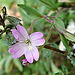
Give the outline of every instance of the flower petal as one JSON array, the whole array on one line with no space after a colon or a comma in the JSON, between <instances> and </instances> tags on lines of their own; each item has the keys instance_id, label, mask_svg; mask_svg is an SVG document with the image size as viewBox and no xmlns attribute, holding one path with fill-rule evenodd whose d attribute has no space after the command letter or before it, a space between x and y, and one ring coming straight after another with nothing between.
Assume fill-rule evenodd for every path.
<instances>
[{"instance_id":1,"label":"flower petal","mask_svg":"<svg viewBox=\"0 0 75 75\"><path fill-rule=\"evenodd\" d=\"M20 50L23 50L24 53L24 49L25 45L26 44L22 43L19 42L15 44L10 47L8 51L10 53L15 53Z\"/></svg>"},{"instance_id":2,"label":"flower petal","mask_svg":"<svg viewBox=\"0 0 75 75\"><path fill-rule=\"evenodd\" d=\"M39 32L35 32L30 35L30 40L34 40L39 39L43 37L43 33Z\"/></svg>"},{"instance_id":3,"label":"flower petal","mask_svg":"<svg viewBox=\"0 0 75 75\"><path fill-rule=\"evenodd\" d=\"M39 57L39 53L38 49L34 46L32 46L33 49L31 51L32 54L34 59L36 60L34 61L38 61Z\"/></svg>"},{"instance_id":4,"label":"flower petal","mask_svg":"<svg viewBox=\"0 0 75 75\"><path fill-rule=\"evenodd\" d=\"M25 52L25 47L27 46L23 43L21 43L17 49L16 50L15 52L14 50L13 58L18 58L22 56Z\"/></svg>"},{"instance_id":5,"label":"flower petal","mask_svg":"<svg viewBox=\"0 0 75 75\"><path fill-rule=\"evenodd\" d=\"M43 39L39 39L37 40L32 40L31 43L35 46L39 46L44 44L45 42L45 40Z\"/></svg>"},{"instance_id":6,"label":"flower petal","mask_svg":"<svg viewBox=\"0 0 75 75\"><path fill-rule=\"evenodd\" d=\"M24 49L18 49L20 50L16 50L18 51L13 54L13 58L17 58L21 57L24 53Z\"/></svg>"},{"instance_id":7,"label":"flower petal","mask_svg":"<svg viewBox=\"0 0 75 75\"><path fill-rule=\"evenodd\" d=\"M17 31L16 29L12 29L12 33L14 36L18 41L22 41L28 38L29 38L28 35L27 31L26 30L23 26L17 25Z\"/></svg>"},{"instance_id":8,"label":"flower petal","mask_svg":"<svg viewBox=\"0 0 75 75\"><path fill-rule=\"evenodd\" d=\"M25 40L23 36L15 29L12 29L12 32L13 36L18 40L16 41L20 41Z\"/></svg>"},{"instance_id":9,"label":"flower petal","mask_svg":"<svg viewBox=\"0 0 75 75\"><path fill-rule=\"evenodd\" d=\"M28 50L28 45L25 49L25 56L27 60L29 63L33 63L33 57L29 49Z\"/></svg>"},{"instance_id":10,"label":"flower petal","mask_svg":"<svg viewBox=\"0 0 75 75\"><path fill-rule=\"evenodd\" d=\"M17 30L26 40L28 38L28 34L26 30L23 26L17 25Z\"/></svg>"}]
</instances>

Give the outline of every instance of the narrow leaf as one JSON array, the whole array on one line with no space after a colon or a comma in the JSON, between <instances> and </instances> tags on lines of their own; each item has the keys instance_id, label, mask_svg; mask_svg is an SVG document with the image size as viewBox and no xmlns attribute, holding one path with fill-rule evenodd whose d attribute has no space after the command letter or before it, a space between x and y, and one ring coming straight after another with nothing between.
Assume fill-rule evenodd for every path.
<instances>
[{"instance_id":1,"label":"narrow leaf","mask_svg":"<svg viewBox=\"0 0 75 75\"><path fill-rule=\"evenodd\" d=\"M12 56L8 56L8 57L5 63L5 72L8 72L10 63L12 59Z\"/></svg>"},{"instance_id":2,"label":"narrow leaf","mask_svg":"<svg viewBox=\"0 0 75 75\"><path fill-rule=\"evenodd\" d=\"M56 28L62 32L66 33L65 32L65 31L60 28L66 29L65 28L64 22L59 18L56 18L56 20L55 24L54 24Z\"/></svg>"},{"instance_id":3,"label":"narrow leaf","mask_svg":"<svg viewBox=\"0 0 75 75\"><path fill-rule=\"evenodd\" d=\"M75 58L72 57L72 63L75 67Z\"/></svg>"},{"instance_id":4,"label":"narrow leaf","mask_svg":"<svg viewBox=\"0 0 75 75\"><path fill-rule=\"evenodd\" d=\"M41 2L47 5L54 10L57 10L58 7L57 6L54 2L54 0L40 0Z\"/></svg>"},{"instance_id":5,"label":"narrow leaf","mask_svg":"<svg viewBox=\"0 0 75 75\"><path fill-rule=\"evenodd\" d=\"M24 10L29 16L33 18L34 17L35 18L42 17L42 15L38 12L37 11L37 10L33 8L22 4L18 4L18 6Z\"/></svg>"},{"instance_id":6,"label":"narrow leaf","mask_svg":"<svg viewBox=\"0 0 75 75\"><path fill-rule=\"evenodd\" d=\"M56 73L54 74L56 75L62 75L62 73L60 72Z\"/></svg>"},{"instance_id":7,"label":"narrow leaf","mask_svg":"<svg viewBox=\"0 0 75 75\"><path fill-rule=\"evenodd\" d=\"M14 63L21 72L23 71L23 69L22 65L19 60L20 59L14 59Z\"/></svg>"},{"instance_id":8,"label":"narrow leaf","mask_svg":"<svg viewBox=\"0 0 75 75\"><path fill-rule=\"evenodd\" d=\"M0 70L1 70L6 59L4 58L0 60Z\"/></svg>"},{"instance_id":9,"label":"narrow leaf","mask_svg":"<svg viewBox=\"0 0 75 75\"><path fill-rule=\"evenodd\" d=\"M26 0L24 0L24 4L26 4Z\"/></svg>"},{"instance_id":10,"label":"narrow leaf","mask_svg":"<svg viewBox=\"0 0 75 75\"><path fill-rule=\"evenodd\" d=\"M64 22L60 19L60 18L56 18L56 24L55 22L56 26L66 29L65 28Z\"/></svg>"},{"instance_id":11,"label":"narrow leaf","mask_svg":"<svg viewBox=\"0 0 75 75\"><path fill-rule=\"evenodd\" d=\"M69 54L70 52L70 48L66 38L61 34L60 35L61 41L62 41L64 46L65 46L68 51Z\"/></svg>"},{"instance_id":12,"label":"narrow leaf","mask_svg":"<svg viewBox=\"0 0 75 75\"><path fill-rule=\"evenodd\" d=\"M63 72L55 66L53 62L51 60L50 64L51 62L51 66L52 70L55 74L59 72L61 72L62 74L63 75L64 75Z\"/></svg>"},{"instance_id":13,"label":"narrow leaf","mask_svg":"<svg viewBox=\"0 0 75 75\"><path fill-rule=\"evenodd\" d=\"M69 40L73 42L75 42L75 36L68 33L65 33L65 37Z\"/></svg>"},{"instance_id":14,"label":"narrow leaf","mask_svg":"<svg viewBox=\"0 0 75 75\"><path fill-rule=\"evenodd\" d=\"M61 64L63 65L61 65L62 71L66 73L66 75L68 75L68 69L64 66L66 65Z\"/></svg>"}]
</instances>

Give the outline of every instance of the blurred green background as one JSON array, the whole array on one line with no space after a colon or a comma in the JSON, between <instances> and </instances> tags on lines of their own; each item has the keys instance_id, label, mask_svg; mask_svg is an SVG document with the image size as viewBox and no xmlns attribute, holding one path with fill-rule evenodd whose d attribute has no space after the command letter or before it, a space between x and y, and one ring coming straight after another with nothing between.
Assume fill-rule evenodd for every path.
<instances>
[{"instance_id":1,"label":"blurred green background","mask_svg":"<svg viewBox=\"0 0 75 75\"><path fill-rule=\"evenodd\" d=\"M43 48L39 51L40 55L40 57L38 61L31 64L27 64L27 66L23 66L22 63L22 59L26 58L23 56L18 59L14 59L12 58L12 54L9 54L8 52L9 46L10 48L11 41L6 40L6 34L4 34L3 33L2 38L0 41L0 75L55 75L55 74L55 73L59 73L60 74L56 74L57 75L64 75L61 66L63 64L67 67L68 71L70 71L75 68L74 67L71 63L70 60L67 59L66 56L64 56L58 53L56 53L48 49ZM7 13L8 15L16 17L22 20L21 22L23 25L27 30L29 33L29 28L34 18L34 15L32 18L27 15L22 9L17 6L17 4L25 4L34 8L40 13L44 15L56 15L56 12L46 5L41 2L42 1L36 0L0 0L0 13L3 6L6 6L7 10ZM32 32L38 31L43 33L44 35L44 37L45 39L48 33L50 28L50 24L44 19L40 19L36 21L35 21ZM66 28L67 26L68 25L70 20L74 20L75 22L75 11L71 9L69 10L64 11L59 14L59 16L64 22ZM51 37L48 42L51 46L56 48L59 49L59 48L58 45L59 47L60 38L58 34L54 29L53 31ZM63 3L58 3L57 0L54 0L58 5L60 9L60 6L64 7ZM74 70L73 72L68 75L75 75L75 74ZM66 6L70 5L72 5L67 3L65 4ZM1 25L0 28L1 29L2 29ZM67 71L66 68L65 70ZM7 25L7 22L6 23Z\"/></svg>"}]
</instances>

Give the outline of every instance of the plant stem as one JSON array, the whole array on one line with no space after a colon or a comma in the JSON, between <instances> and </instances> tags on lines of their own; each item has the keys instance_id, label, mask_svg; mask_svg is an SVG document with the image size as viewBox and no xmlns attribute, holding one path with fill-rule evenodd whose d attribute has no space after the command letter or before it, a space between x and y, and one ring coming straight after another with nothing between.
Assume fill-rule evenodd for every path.
<instances>
[{"instance_id":1,"label":"plant stem","mask_svg":"<svg viewBox=\"0 0 75 75\"><path fill-rule=\"evenodd\" d=\"M64 29L60 27L59 28L68 33L74 36L75 36L75 34L73 34Z\"/></svg>"},{"instance_id":2,"label":"plant stem","mask_svg":"<svg viewBox=\"0 0 75 75\"><path fill-rule=\"evenodd\" d=\"M53 21L49 19L44 15L43 16L46 20L52 24L54 21Z\"/></svg>"},{"instance_id":3,"label":"plant stem","mask_svg":"<svg viewBox=\"0 0 75 75\"><path fill-rule=\"evenodd\" d=\"M57 10L57 13L55 17L58 17L61 11Z\"/></svg>"},{"instance_id":4,"label":"plant stem","mask_svg":"<svg viewBox=\"0 0 75 75\"><path fill-rule=\"evenodd\" d=\"M58 32L64 35L65 35L65 33L59 30L53 25L54 29Z\"/></svg>"},{"instance_id":5,"label":"plant stem","mask_svg":"<svg viewBox=\"0 0 75 75\"><path fill-rule=\"evenodd\" d=\"M50 29L50 30L45 40L45 44L39 47L38 50L39 50L43 47L44 47L49 38L50 38L53 27L53 25ZM46 20L52 24L54 21L49 20L44 14L43 16Z\"/></svg>"},{"instance_id":6,"label":"plant stem","mask_svg":"<svg viewBox=\"0 0 75 75\"><path fill-rule=\"evenodd\" d=\"M31 34L32 27L34 23L37 19L34 19L31 24L30 28L29 35Z\"/></svg>"},{"instance_id":7,"label":"plant stem","mask_svg":"<svg viewBox=\"0 0 75 75\"><path fill-rule=\"evenodd\" d=\"M75 68L72 70L68 73L69 74L75 70Z\"/></svg>"},{"instance_id":8,"label":"plant stem","mask_svg":"<svg viewBox=\"0 0 75 75\"><path fill-rule=\"evenodd\" d=\"M49 39L50 38L53 27L51 27L49 32L45 40L45 44L39 47L38 50L39 50L43 47L44 47L47 42Z\"/></svg>"}]
</instances>

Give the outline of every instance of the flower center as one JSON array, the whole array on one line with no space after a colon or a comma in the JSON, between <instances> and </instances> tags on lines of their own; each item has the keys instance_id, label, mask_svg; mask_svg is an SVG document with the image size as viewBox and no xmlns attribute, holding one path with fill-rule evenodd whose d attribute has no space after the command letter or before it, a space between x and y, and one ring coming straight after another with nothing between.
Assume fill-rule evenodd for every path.
<instances>
[{"instance_id":1,"label":"flower center","mask_svg":"<svg viewBox=\"0 0 75 75\"><path fill-rule=\"evenodd\" d=\"M29 39L25 39L24 41L27 46L30 42L31 43Z\"/></svg>"}]
</instances>

